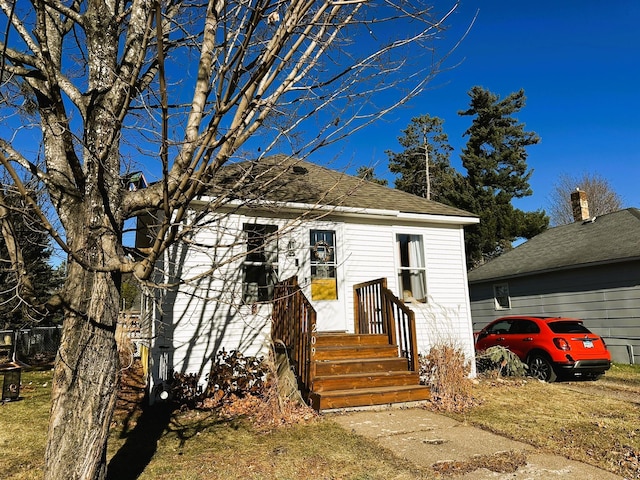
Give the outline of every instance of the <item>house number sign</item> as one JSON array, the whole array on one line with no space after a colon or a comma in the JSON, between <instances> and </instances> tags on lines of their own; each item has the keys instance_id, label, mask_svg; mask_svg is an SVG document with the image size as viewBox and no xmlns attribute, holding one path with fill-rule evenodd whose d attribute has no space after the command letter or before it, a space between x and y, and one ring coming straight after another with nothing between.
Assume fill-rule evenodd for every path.
<instances>
[{"instance_id":1,"label":"house number sign","mask_svg":"<svg viewBox=\"0 0 640 480\"><path fill-rule=\"evenodd\" d=\"M315 347L317 340L316 336L317 332L317 326L314 322L312 325L312 330L311 328L312 333L310 341L311 345L311 357L315 356L316 351L316 347Z\"/></svg>"}]
</instances>

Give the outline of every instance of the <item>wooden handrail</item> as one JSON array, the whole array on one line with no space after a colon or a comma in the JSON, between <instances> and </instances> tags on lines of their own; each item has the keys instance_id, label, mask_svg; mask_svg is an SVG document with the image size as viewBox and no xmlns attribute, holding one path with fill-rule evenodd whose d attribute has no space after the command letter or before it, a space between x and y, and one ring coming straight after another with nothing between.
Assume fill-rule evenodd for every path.
<instances>
[{"instance_id":1,"label":"wooden handrail","mask_svg":"<svg viewBox=\"0 0 640 480\"><path fill-rule=\"evenodd\" d=\"M272 339L275 345L284 345L288 352L291 363L294 369L304 395L308 394L311 383L315 374L314 370L315 366L314 359L317 330L317 314L313 307L302 291L298 283L297 277L294 276L275 285L272 316Z\"/></svg>"},{"instance_id":2,"label":"wooden handrail","mask_svg":"<svg viewBox=\"0 0 640 480\"><path fill-rule=\"evenodd\" d=\"M415 313L396 297L387 287L386 277L354 285L354 324L355 333L366 334L387 334L390 345L398 345L399 355L407 359L409 370L416 372L419 371L419 363L415 319Z\"/></svg>"}]
</instances>

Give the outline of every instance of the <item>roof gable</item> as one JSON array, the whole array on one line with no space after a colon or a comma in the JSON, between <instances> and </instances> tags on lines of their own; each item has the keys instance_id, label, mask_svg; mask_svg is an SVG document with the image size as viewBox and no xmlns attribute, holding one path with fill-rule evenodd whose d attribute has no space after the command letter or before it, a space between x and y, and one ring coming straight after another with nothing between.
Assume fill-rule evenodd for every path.
<instances>
[{"instance_id":1,"label":"roof gable","mask_svg":"<svg viewBox=\"0 0 640 480\"><path fill-rule=\"evenodd\" d=\"M501 279L562 269L584 267L597 264L621 262L640 258L640 210L632 207L582 222L578 222L549 229L506 253L469 272L468 277L470 283Z\"/></svg>"},{"instance_id":2,"label":"roof gable","mask_svg":"<svg viewBox=\"0 0 640 480\"><path fill-rule=\"evenodd\" d=\"M371 182L308 162L278 155L253 162L243 162L226 166L220 170L215 179L217 189L228 190L233 193L234 197L246 200L293 203L365 209L375 209L395 211L406 213L463 217L472 219L477 217L466 211ZM245 176L248 181L239 190L232 187L233 181Z\"/></svg>"}]
</instances>

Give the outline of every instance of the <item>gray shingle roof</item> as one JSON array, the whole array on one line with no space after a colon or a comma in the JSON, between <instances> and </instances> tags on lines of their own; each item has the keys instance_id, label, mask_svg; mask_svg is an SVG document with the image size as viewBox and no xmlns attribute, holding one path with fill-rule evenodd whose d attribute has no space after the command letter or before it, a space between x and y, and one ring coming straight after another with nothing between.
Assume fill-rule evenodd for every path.
<instances>
[{"instance_id":1,"label":"gray shingle roof","mask_svg":"<svg viewBox=\"0 0 640 480\"><path fill-rule=\"evenodd\" d=\"M497 258L468 273L469 283L475 283L490 280L505 279L511 277L577 267L584 267L597 264L621 262L640 258L640 211L636 208L629 208L595 218L594 221L578 222L549 229Z\"/></svg>"},{"instance_id":2,"label":"gray shingle roof","mask_svg":"<svg viewBox=\"0 0 640 480\"><path fill-rule=\"evenodd\" d=\"M474 214L398 190L390 188L308 162L279 155L252 162L242 162L224 167L215 179L218 188L229 185L242 175L247 175L250 180L248 185L239 190L231 188L234 197L251 200L312 204L347 207L359 209L379 209L409 213L464 217L470 219L477 218Z\"/></svg>"}]
</instances>

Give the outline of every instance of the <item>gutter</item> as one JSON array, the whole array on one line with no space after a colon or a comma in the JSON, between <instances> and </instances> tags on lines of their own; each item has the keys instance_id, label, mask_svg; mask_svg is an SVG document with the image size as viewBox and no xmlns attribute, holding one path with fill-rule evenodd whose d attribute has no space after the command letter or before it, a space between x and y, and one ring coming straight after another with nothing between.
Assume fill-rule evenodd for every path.
<instances>
[{"instance_id":1,"label":"gutter","mask_svg":"<svg viewBox=\"0 0 640 480\"><path fill-rule=\"evenodd\" d=\"M454 225L474 225L480 222L479 217L448 215L410 213L394 210L325 205L291 202L262 202L256 205L239 200L230 200L222 208L226 210L239 210L264 211L273 216L274 210L285 213L315 212L327 214L333 214L343 217L379 219L396 219L415 222ZM211 197L202 197L192 203L200 203L204 206L215 199Z\"/></svg>"}]
</instances>

